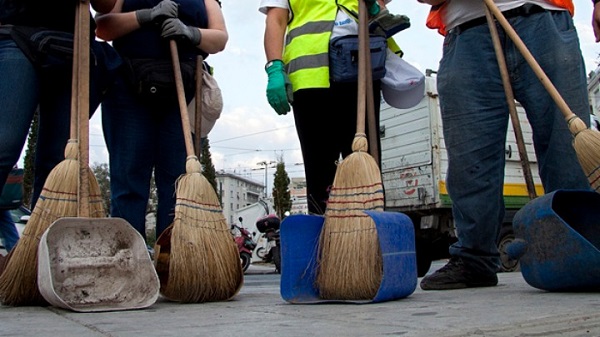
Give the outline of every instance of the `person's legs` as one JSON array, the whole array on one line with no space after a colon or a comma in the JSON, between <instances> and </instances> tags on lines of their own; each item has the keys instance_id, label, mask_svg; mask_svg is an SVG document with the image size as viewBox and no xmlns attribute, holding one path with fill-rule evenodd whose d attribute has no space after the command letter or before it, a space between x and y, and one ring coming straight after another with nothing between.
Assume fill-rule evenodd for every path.
<instances>
[{"instance_id":1,"label":"person's legs","mask_svg":"<svg viewBox=\"0 0 600 337\"><path fill-rule=\"evenodd\" d=\"M155 169L155 179L157 190L158 202L157 211L156 238L174 221L174 211L176 200L176 181L181 175L185 173L186 157L186 152L180 114L178 107L165 108L161 115L157 120L157 127L155 132L157 155L154 165Z\"/></svg>"},{"instance_id":2,"label":"person's legs","mask_svg":"<svg viewBox=\"0 0 600 337\"><path fill-rule=\"evenodd\" d=\"M156 149L155 143L162 141L158 137L156 132L154 118L150 109L135 99L125 82L120 78L108 95L102 106L102 120L105 139L109 153L111 196L111 216L126 219L145 239L145 218L149 195L151 177Z\"/></svg>"},{"instance_id":3,"label":"person's legs","mask_svg":"<svg viewBox=\"0 0 600 337\"><path fill-rule=\"evenodd\" d=\"M0 190L2 189L10 172L19 159L29 131L30 126L39 98L39 80L35 69L12 40L0 40L0 168Z\"/></svg>"},{"instance_id":4,"label":"person's legs","mask_svg":"<svg viewBox=\"0 0 600 337\"><path fill-rule=\"evenodd\" d=\"M19 235L9 210L0 210L0 236L3 240L3 244L7 252L10 252L16 244L19 239Z\"/></svg>"},{"instance_id":5,"label":"person's legs","mask_svg":"<svg viewBox=\"0 0 600 337\"><path fill-rule=\"evenodd\" d=\"M514 85L516 99L520 101L526 111L533 131L534 143L540 176L546 193L559 189L591 189L590 184L580 166L572 142L573 137L569 130L563 114L542 85L538 77L513 45L509 44L511 57L507 58L514 66L513 77L520 79ZM588 124L590 119L586 75L576 30L568 12L549 12L536 14L528 18L515 18L511 21L521 38L572 111Z\"/></svg>"},{"instance_id":6,"label":"person's legs","mask_svg":"<svg viewBox=\"0 0 600 337\"><path fill-rule=\"evenodd\" d=\"M331 89L306 89L297 91L294 95L293 109L296 127L302 149L307 186L307 194L309 213L314 214L324 214L329 193L329 189L333 182L336 173L337 163L340 155L344 158L352 153L351 145L356 133L357 101L356 97L357 91L356 83L351 84L332 84ZM374 84L374 102L380 102L379 83L377 80ZM379 107L377 104L375 108L377 122L379 120ZM333 108L322 102L333 102ZM364 128L368 133L368 125Z\"/></svg>"},{"instance_id":7,"label":"person's legs","mask_svg":"<svg viewBox=\"0 0 600 337\"><path fill-rule=\"evenodd\" d=\"M453 204L453 215L458 237L458 241L450 247L451 261L447 267L422 280L421 285L422 289L449 289L476 286L488 286L497 284L496 272L500 261L496 242L504 213L503 190L504 168L504 150L509 114L495 54L487 25L482 25L470 29L459 35L451 32L444 41L444 51L437 79L443 123L444 139L448 154L447 188Z\"/></svg>"}]
</instances>

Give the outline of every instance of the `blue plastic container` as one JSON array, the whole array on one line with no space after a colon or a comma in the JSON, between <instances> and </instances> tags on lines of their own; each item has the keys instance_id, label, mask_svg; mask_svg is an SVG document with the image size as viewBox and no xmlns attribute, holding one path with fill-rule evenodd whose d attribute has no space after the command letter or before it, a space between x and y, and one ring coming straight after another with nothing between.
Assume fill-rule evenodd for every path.
<instances>
[{"instance_id":1,"label":"blue plastic container","mask_svg":"<svg viewBox=\"0 0 600 337\"><path fill-rule=\"evenodd\" d=\"M520 258L521 273L528 284L536 288L551 291L596 291L600 289L600 193L584 190L559 190L534 199L517 212L513 220L513 227L516 240L507 247L507 252L511 258Z\"/></svg>"},{"instance_id":2,"label":"blue plastic container","mask_svg":"<svg viewBox=\"0 0 600 337\"><path fill-rule=\"evenodd\" d=\"M400 213L367 211L366 213L374 220L383 257L383 276L378 292L372 300L327 300L321 299L315 285L317 270L316 263L317 259L319 238L324 221L324 217L311 215L293 215L285 218L281 225L280 233L281 241L281 277L280 292L283 299L291 303L323 303L327 302L370 303L394 300L406 297L413 293L417 284L417 277L414 228L411 220L404 214Z\"/></svg>"}]
</instances>

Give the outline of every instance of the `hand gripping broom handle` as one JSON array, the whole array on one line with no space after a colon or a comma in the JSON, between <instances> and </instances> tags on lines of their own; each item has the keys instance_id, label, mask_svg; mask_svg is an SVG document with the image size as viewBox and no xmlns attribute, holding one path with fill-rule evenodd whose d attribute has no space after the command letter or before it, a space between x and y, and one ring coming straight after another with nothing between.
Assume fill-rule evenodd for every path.
<instances>
[{"instance_id":1,"label":"hand gripping broom handle","mask_svg":"<svg viewBox=\"0 0 600 337\"><path fill-rule=\"evenodd\" d=\"M502 13L492 0L484 0L486 5L500 24L524 57L528 63L559 108L568 122L577 116L573 113L550 80L544 72L528 49Z\"/></svg>"},{"instance_id":2,"label":"hand gripping broom handle","mask_svg":"<svg viewBox=\"0 0 600 337\"><path fill-rule=\"evenodd\" d=\"M192 138L186 99L181 72L178 54L177 44L175 40L169 40L174 73L175 81L179 105L185 144L187 157L195 156Z\"/></svg>"},{"instance_id":3,"label":"hand gripping broom handle","mask_svg":"<svg viewBox=\"0 0 600 337\"><path fill-rule=\"evenodd\" d=\"M511 119L520 157L521 164L528 193L530 199L535 199L537 195L536 194L534 182L532 176L531 170L520 123L517 111L514 97L510 82L506 63L500 42L496 26L491 13L488 7L484 5L486 16L492 39L504 88Z\"/></svg>"}]
</instances>

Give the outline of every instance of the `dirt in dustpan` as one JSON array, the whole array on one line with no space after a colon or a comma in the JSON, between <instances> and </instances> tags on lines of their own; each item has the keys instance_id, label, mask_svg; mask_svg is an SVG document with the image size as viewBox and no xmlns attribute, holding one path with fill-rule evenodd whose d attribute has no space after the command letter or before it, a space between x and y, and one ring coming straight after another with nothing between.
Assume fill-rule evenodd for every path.
<instances>
[{"instance_id":1,"label":"dirt in dustpan","mask_svg":"<svg viewBox=\"0 0 600 337\"><path fill-rule=\"evenodd\" d=\"M53 305L77 311L102 311L136 309L152 305L159 296L159 281L141 235L124 220L116 218L110 220L94 218L64 218L53 223L41 238L39 250L38 283L40 291L46 300Z\"/></svg>"}]
</instances>

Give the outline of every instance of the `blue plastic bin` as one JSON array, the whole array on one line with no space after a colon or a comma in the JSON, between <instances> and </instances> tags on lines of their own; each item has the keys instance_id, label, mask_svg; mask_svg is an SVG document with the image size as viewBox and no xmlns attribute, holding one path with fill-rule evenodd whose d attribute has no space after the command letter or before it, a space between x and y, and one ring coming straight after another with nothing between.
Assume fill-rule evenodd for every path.
<instances>
[{"instance_id":1,"label":"blue plastic bin","mask_svg":"<svg viewBox=\"0 0 600 337\"><path fill-rule=\"evenodd\" d=\"M283 299L291 303L324 303L328 302L371 303L400 299L408 296L414 292L417 284L417 277L414 228L411 220L404 214L400 213L367 211L366 213L374 220L383 257L383 277L378 291L374 299L353 301L347 300L324 300L319 297L319 293L315 286L319 237L324 221L324 217L312 215L293 215L285 218L281 224L280 234L281 240L281 260L282 268L280 291Z\"/></svg>"}]
</instances>

